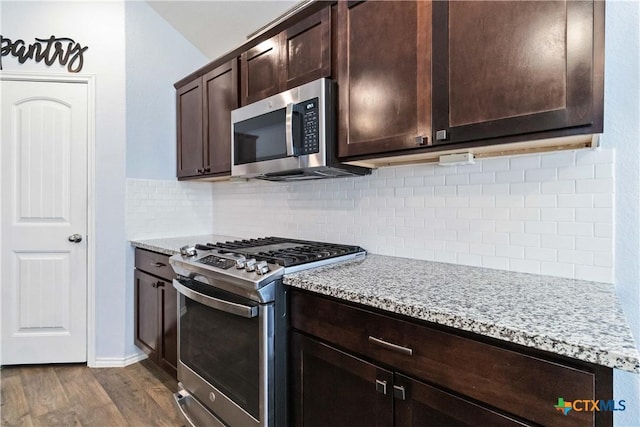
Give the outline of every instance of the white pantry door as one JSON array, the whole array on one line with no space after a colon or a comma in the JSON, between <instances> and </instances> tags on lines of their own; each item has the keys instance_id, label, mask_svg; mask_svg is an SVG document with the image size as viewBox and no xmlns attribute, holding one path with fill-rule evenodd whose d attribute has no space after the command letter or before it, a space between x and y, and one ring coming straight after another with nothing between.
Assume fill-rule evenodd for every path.
<instances>
[{"instance_id":1,"label":"white pantry door","mask_svg":"<svg viewBox=\"0 0 640 427\"><path fill-rule=\"evenodd\" d=\"M1 365L77 362L87 362L87 213L88 87L83 83L6 80L0 75L1 192L0 273L2 339L0 361ZM75 233L81 237L82 241L72 242Z\"/></svg>"}]
</instances>

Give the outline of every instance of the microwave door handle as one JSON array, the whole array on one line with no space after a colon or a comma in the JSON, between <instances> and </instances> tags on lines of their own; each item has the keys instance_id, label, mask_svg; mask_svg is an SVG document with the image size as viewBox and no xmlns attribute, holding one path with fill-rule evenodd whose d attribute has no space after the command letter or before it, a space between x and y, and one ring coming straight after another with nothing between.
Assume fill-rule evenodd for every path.
<instances>
[{"instance_id":1,"label":"microwave door handle","mask_svg":"<svg viewBox=\"0 0 640 427\"><path fill-rule=\"evenodd\" d=\"M285 138L286 146L286 152L288 158L294 156L294 151L293 128L293 117L294 103L288 103L285 110L286 114L285 118L286 134Z\"/></svg>"},{"instance_id":2,"label":"microwave door handle","mask_svg":"<svg viewBox=\"0 0 640 427\"><path fill-rule=\"evenodd\" d=\"M258 307L252 306L246 306L242 304L235 303L212 297L193 290L185 286L175 279L173 281L173 287L181 294L187 297L211 308L229 313L235 315L248 318L252 318L258 316Z\"/></svg>"}]
</instances>

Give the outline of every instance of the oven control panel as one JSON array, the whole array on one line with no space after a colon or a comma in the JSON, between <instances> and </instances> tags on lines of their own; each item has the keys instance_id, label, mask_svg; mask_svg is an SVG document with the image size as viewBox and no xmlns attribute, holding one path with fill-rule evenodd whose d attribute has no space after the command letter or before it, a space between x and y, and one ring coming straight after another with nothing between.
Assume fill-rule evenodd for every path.
<instances>
[{"instance_id":1,"label":"oven control panel","mask_svg":"<svg viewBox=\"0 0 640 427\"><path fill-rule=\"evenodd\" d=\"M236 265L236 262L233 260L222 258L213 255L209 255L202 258L197 261L197 262L205 264L214 267L226 270Z\"/></svg>"}]
</instances>

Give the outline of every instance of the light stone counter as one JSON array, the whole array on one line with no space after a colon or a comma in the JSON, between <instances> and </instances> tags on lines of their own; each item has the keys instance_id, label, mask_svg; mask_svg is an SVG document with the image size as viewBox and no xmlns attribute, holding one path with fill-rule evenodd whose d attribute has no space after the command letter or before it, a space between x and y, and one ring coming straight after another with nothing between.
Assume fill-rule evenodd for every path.
<instances>
[{"instance_id":1,"label":"light stone counter","mask_svg":"<svg viewBox=\"0 0 640 427\"><path fill-rule=\"evenodd\" d=\"M217 235L212 234L208 235L188 236L140 240L131 240L130 243L135 247L169 255L173 255L179 253L179 249L184 246L187 245L193 246L198 243L202 244L236 240L240 240L242 238L223 235Z\"/></svg>"},{"instance_id":2,"label":"light stone counter","mask_svg":"<svg viewBox=\"0 0 640 427\"><path fill-rule=\"evenodd\" d=\"M640 373L639 355L612 284L601 283L409 259L368 254L364 260L346 262L287 275L283 281L291 286L443 325L613 368Z\"/></svg>"},{"instance_id":3,"label":"light stone counter","mask_svg":"<svg viewBox=\"0 0 640 427\"><path fill-rule=\"evenodd\" d=\"M364 260L346 262L286 275L284 282L291 286L435 323L613 368L640 373L640 358L612 284L601 283L506 271L368 254ZM240 238L221 235L203 235L170 238L130 241L133 246L170 255L178 253L180 247L190 244L236 240Z\"/></svg>"}]
</instances>

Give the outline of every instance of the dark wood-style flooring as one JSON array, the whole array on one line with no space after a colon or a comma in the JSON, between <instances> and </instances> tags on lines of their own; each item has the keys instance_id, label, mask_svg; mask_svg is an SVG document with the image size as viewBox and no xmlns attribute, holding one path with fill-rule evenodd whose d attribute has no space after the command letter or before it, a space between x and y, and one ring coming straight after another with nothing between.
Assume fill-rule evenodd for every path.
<instances>
[{"instance_id":1,"label":"dark wood-style flooring","mask_svg":"<svg viewBox=\"0 0 640 427\"><path fill-rule=\"evenodd\" d=\"M0 410L2 426L98 426L111 427L182 426L186 425L175 407L172 394L177 388L177 382L149 361L143 361L124 368L103 368L91 369L83 365L50 365L3 367L0 371L0 383L1 393Z\"/></svg>"}]
</instances>

